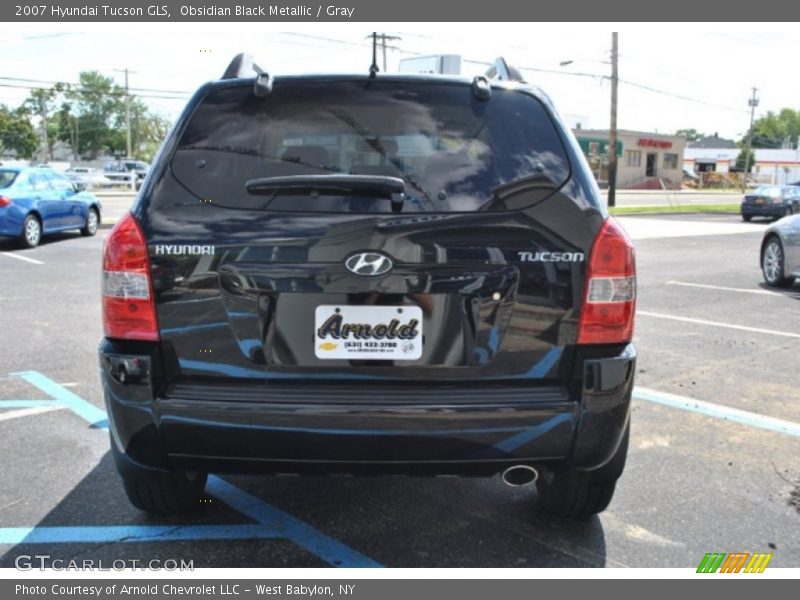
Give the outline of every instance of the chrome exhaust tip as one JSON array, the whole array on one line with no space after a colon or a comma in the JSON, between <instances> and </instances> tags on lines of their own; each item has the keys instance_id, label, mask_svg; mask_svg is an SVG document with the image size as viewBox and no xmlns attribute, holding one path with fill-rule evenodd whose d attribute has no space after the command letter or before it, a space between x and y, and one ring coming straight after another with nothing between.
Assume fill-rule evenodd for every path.
<instances>
[{"instance_id":1,"label":"chrome exhaust tip","mask_svg":"<svg viewBox=\"0 0 800 600\"><path fill-rule=\"evenodd\" d=\"M504 483L511 487L518 487L528 485L533 483L537 480L539 475L537 470L533 467L528 465L516 465L506 469L501 476Z\"/></svg>"}]
</instances>

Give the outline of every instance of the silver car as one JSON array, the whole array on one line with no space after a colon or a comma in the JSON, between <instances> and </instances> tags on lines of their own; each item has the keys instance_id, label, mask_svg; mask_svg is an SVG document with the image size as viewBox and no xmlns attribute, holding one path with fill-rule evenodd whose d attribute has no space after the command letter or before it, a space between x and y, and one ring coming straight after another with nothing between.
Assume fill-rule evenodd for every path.
<instances>
[{"instance_id":1,"label":"silver car","mask_svg":"<svg viewBox=\"0 0 800 600\"><path fill-rule=\"evenodd\" d=\"M767 285L774 287L789 287L794 283L795 279L800 278L800 215L785 217L774 223L766 230L761 247L761 265L763 276Z\"/></svg>"}]
</instances>

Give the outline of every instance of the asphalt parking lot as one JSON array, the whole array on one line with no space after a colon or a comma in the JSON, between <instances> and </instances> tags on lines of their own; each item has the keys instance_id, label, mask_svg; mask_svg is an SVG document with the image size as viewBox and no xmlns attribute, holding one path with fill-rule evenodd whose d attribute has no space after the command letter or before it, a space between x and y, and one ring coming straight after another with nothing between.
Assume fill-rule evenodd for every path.
<instances>
[{"instance_id":1,"label":"asphalt parking lot","mask_svg":"<svg viewBox=\"0 0 800 600\"><path fill-rule=\"evenodd\" d=\"M450 479L299 477L211 477L207 506L190 518L152 518L133 509L125 498L111 461L96 363L96 346L102 335L99 304L100 258L104 229L94 239L66 233L46 240L38 249L22 251L0 240L0 436L0 567L13 566L16 555L38 553L66 559L193 559L195 567L364 566L419 567L696 567L706 552L773 552L771 567L800 566L800 388L798 384L800 340L800 286L777 292L763 287L757 259L764 223L743 224L736 215L622 218L638 246L639 292L636 340L639 358L628 466L608 512L584 522L561 521L536 512L534 488L509 488L494 479Z\"/></svg>"}]
</instances>

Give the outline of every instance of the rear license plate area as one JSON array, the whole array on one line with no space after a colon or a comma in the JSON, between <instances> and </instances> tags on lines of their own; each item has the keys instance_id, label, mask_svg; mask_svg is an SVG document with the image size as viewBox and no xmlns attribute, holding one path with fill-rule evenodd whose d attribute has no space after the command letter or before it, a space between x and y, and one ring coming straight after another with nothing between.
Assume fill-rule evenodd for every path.
<instances>
[{"instance_id":1,"label":"rear license plate area","mask_svg":"<svg viewBox=\"0 0 800 600\"><path fill-rule=\"evenodd\" d=\"M423 323L422 309L417 306L334 305L318 305L315 310L314 352L318 359L355 360L416 360L422 357Z\"/></svg>"}]
</instances>

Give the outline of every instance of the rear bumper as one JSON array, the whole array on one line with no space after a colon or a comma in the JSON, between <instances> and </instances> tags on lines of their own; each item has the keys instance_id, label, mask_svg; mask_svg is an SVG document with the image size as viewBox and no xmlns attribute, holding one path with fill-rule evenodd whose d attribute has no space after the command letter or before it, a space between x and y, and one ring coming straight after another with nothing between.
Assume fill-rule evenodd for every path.
<instances>
[{"instance_id":1,"label":"rear bumper","mask_svg":"<svg viewBox=\"0 0 800 600\"><path fill-rule=\"evenodd\" d=\"M425 474L492 474L512 464L567 463L590 471L605 464L617 448L628 420L636 354L632 344L621 348L611 357L579 359L574 380L563 386L484 385L424 387L396 382L381 384L359 382L331 385L304 383L213 384L161 382L158 346L142 343L120 343L104 340L99 349L102 381L117 462L122 470L128 463L159 470L188 469L216 472L368 472Z\"/></svg>"},{"instance_id":2,"label":"rear bumper","mask_svg":"<svg viewBox=\"0 0 800 600\"><path fill-rule=\"evenodd\" d=\"M787 205L781 204L772 205L772 204L757 205L753 204L741 204L741 214L747 216L763 216L776 217L785 216Z\"/></svg>"}]
</instances>

